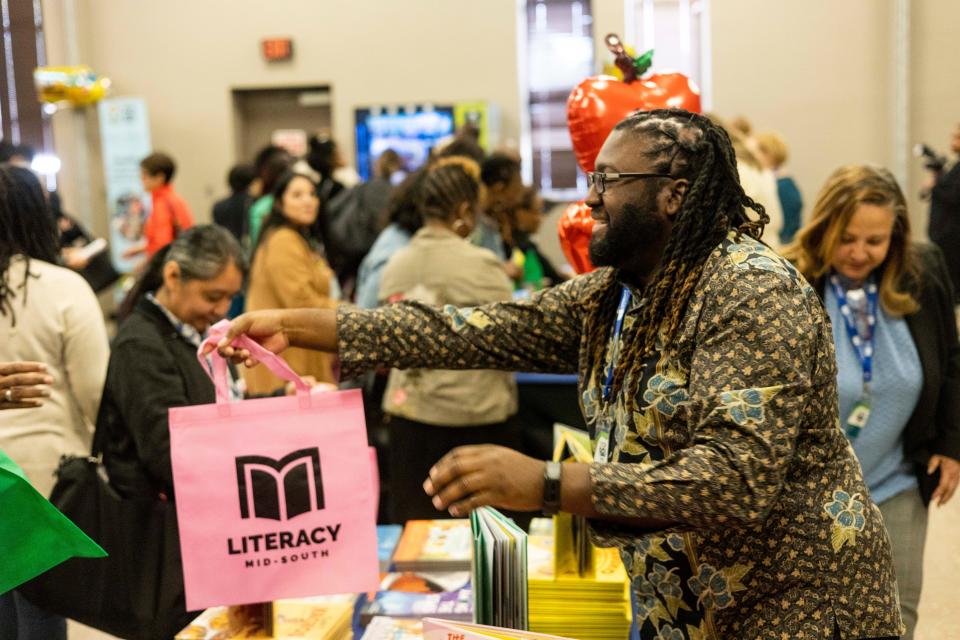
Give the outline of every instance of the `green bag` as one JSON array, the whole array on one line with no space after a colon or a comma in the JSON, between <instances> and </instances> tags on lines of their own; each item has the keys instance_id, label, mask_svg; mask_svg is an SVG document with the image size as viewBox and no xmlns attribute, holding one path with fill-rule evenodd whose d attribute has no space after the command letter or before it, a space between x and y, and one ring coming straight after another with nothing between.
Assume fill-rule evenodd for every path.
<instances>
[{"instance_id":1,"label":"green bag","mask_svg":"<svg viewBox=\"0 0 960 640\"><path fill-rule=\"evenodd\" d=\"M0 547L4 553L4 559L0 566L0 595L73 557L106 558L107 553L38 492L28 481L22 471L10 458L0 451Z\"/></svg>"}]
</instances>

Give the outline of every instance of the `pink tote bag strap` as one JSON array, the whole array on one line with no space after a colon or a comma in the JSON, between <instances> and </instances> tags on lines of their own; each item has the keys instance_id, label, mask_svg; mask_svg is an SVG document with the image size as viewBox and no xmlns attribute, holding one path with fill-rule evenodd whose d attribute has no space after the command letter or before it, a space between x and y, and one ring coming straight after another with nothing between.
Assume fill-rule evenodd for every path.
<instances>
[{"instance_id":1,"label":"pink tote bag strap","mask_svg":"<svg viewBox=\"0 0 960 640\"><path fill-rule=\"evenodd\" d=\"M276 376L295 385L298 395L302 398L309 397L311 387L297 374L290 367L283 359L263 347L246 335L242 335L232 340L232 346L247 349L255 359L265 366ZM210 376L216 388L217 404L230 402L227 361L214 350L211 354L213 372L209 372L207 365L207 358L201 354L207 345L216 345L226 334L229 327L229 321L223 320L211 327L208 336L198 350L197 355L200 363Z\"/></svg>"}]
</instances>

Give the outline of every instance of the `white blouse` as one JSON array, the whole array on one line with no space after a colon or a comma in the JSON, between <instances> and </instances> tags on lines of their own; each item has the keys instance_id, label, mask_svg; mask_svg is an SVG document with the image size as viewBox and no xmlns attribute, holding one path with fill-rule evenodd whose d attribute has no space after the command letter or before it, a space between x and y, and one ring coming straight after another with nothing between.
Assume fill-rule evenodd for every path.
<instances>
[{"instance_id":1,"label":"white blouse","mask_svg":"<svg viewBox=\"0 0 960 640\"><path fill-rule=\"evenodd\" d=\"M0 448L23 469L31 483L44 495L49 495L55 480L54 476L61 454L84 455L90 452L91 439L103 388L109 356L109 347L104 318L96 296L85 280L73 271L38 260L30 260L29 267L32 275L22 290L27 262L21 257L14 257L5 275L15 295L4 315L0 315L0 361L35 361L44 363L54 380L50 388L51 396L38 408L0 411Z\"/></svg>"}]
</instances>

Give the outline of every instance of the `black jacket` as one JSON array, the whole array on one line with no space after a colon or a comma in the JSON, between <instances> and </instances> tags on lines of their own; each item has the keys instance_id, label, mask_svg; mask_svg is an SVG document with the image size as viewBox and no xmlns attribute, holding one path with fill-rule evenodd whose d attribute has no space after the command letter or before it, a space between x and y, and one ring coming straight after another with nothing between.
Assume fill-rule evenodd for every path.
<instances>
[{"instance_id":1,"label":"black jacket","mask_svg":"<svg viewBox=\"0 0 960 640\"><path fill-rule=\"evenodd\" d=\"M234 194L215 203L212 212L213 222L226 228L240 241L247 233L248 212L252 199L247 193L242 192Z\"/></svg>"},{"instance_id":2,"label":"black jacket","mask_svg":"<svg viewBox=\"0 0 960 640\"><path fill-rule=\"evenodd\" d=\"M97 422L97 430L103 429L104 461L112 485L124 497L157 497L161 492L172 499L172 477L168 423L168 409L173 407L215 403L215 389L209 377L197 360L196 348L181 336L157 307L144 298L120 327L112 346L107 376Z\"/></svg>"},{"instance_id":3,"label":"black jacket","mask_svg":"<svg viewBox=\"0 0 960 640\"><path fill-rule=\"evenodd\" d=\"M938 454L960 460L960 348L951 281L942 253L935 245L918 243L915 247L919 260L919 282L903 284L912 292L920 306L919 310L905 318L920 359L924 381L917 404L904 430L904 455L914 464L924 502L928 504L930 496L939 482L939 472L930 477L925 471L931 455ZM824 277L812 283L823 298L826 281Z\"/></svg>"}]
</instances>

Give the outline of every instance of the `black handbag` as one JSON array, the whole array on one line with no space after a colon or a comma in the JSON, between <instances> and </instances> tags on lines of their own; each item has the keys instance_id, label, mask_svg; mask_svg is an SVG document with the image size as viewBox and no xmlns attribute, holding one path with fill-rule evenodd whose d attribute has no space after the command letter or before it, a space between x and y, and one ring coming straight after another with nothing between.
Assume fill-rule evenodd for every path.
<instances>
[{"instance_id":1,"label":"black handbag","mask_svg":"<svg viewBox=\"0 0 960 640\"><path fill-rule=\"evenodd\" d=\"M97 559L71 559L20 587L18 591L35 605L102 631L130 640L169 640L196 616L185 611L184 588L175 508L172 503L155 499L124 499L110 486L96 439L102 429L97 429L92 457L65 456L60 463L50 501L87 534L107 551L109 557Z\"/></svg>"}]
</instances>

